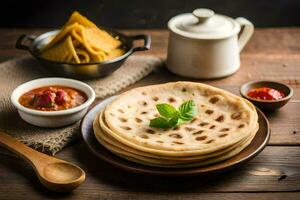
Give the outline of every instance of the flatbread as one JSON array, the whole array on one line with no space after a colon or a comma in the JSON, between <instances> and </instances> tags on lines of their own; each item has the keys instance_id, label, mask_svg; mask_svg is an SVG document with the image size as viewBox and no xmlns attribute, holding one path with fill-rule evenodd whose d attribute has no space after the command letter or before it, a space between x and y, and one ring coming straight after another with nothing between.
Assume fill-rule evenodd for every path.
<instances>
[{"instance_id":1,"label":"flatbread","mask_svg":"<svg viewBox=\"0 0 300 200\"><path fill-rule=\"evenodd\" d=\"M237 155L238 154L249 145L254 137L254 134L250 139L245 141L242 145L237 147L231 151L221 156L215 157L205 160L191 163L183 164L174 164L176 165L165 164L159 163L149 162L149 160L145 161L144 159L139 159L135 156L127 156L119 154L120 153L112 152L114 153L120 157L121 157L130 161L132 161L141 164L150 166L166 168L186 168L197 167L215 164L231 158Z\"/></svg>"},{"instance_id":2,"label":"flatbread","mask_svg":"<svg viewBox=\"0 0 300 200\"><path fill-rule=\"evenodd\" d=\"M168 160L160 158L154 158L146 156L142 156L138 154L134 153L128 149L120 148L109 142L109 139L104 139L103 134L101 134L101 129L99 129L99 123L96 117L94 121L93 126L95 136L100 144L101 144L106 148L118 156L131 161L142 164L152 166L160 167L177 168L181 168L201 166L207 165L219 162L232 157L236 155L246 147L250 144L258 128L258 124L252 132L249 137L242 141L237 145L229 151L227 151L219 155L209 158L201 158L194 160L172 160L172 158L168 159ZM100 135L99 133L100 130Z\"/></svg>"},{"instance_id":3,"label":"flatbread","mask_svg":"<svg viewBox=\"0 0 300 200\"><path fill-rule=\"evenodd\" d=\"M103 109L94 120L93 127L95 136L100 144L116 155L125 159L138 163L151 166L167 168L183 168L201 166L213 164L230 158L238 154L250 144L256 133L259 127L258 122L258 116L255 108L252 103L228 92L206 85L198 83L186 82L171 83L149 86L134 89L122 94ZM155 105L161 103L167 103L172 105L177 108L186 100L192 100L197 104L198 112L194 119L175 128L165 129L155 128L149 127L150 120L159 116Z\"/></svg>"},{"instance_id":4,"label":"flatbread","mask_svg":"<svg viewBox=\"0 0 300 200\"><path fill-rule=\"evenodd\" d=\"M245 102L242 98L220 89L210 86L198 83L188 82L175 82L171 83L142 87L134 89L124 93L108 105L104 112L104 116L107 127L100 120L100 125L102 129L123 144L134 144L140 150L147 148L152 149L151 153L159 154L169 156L181 156L204 155L224 149L233 145L248 137L257 124L257 114L253 105L249 102ZM168 103L177 108L184 102L191 99L196 102L198 109L198 113L194 120L185 124L179 126L179 128L165 130L156 128L149 127L150 120L158 116L155 105L159 103Z\"/></svg>"},{"instance_id":5,"label":"flatbread","mask_svg":"<svg viewBox=\"0 0 300 200\"><path fill-rule=\"evenodd\" d=\"M155 149L138 145L121 137L116 134L111 130L108 128L104 118L103 112L100 112L99 116L94 120L98 120L99 122L100 128L94 127L94 132L99 135L101 135L97 137L102 137L105 141L105 137L109 139L106 140L115 146L117 146L124 150L132 149L137 154L144 156L146 156L156 158L163 158L175 160L193 160L203 158L208 158L216 156L221 154L227 151L229 151L236 147L241 141L238 142L225 148L209 153L205 154L201 153L200 155L198 151L180 151L182 152L167 150L163 150ZM249 130L249 132L251 131L253 130Z\"/></svg>"},{"instance_id":6,"label":"flatbread","mask_svg":"<svg viewBox=\"0 0 300 200\"><path fill-rule=\"evenodd\" d=\"M152 158L170 161L185 161L183 162L191 161L195 161L204 160L213 157L215 157L228 152L240 145L245 139L236 144L233 145L225 149L211 153L206 155L186 156L185 157L181 156L175 157L177 156L165 156L153 154L146 152L137 150L126 145L121 143L112 137L105 133L105 131L100 128L98 117L94 119L93 127L95 136L98 140L99 142L103 141L104 143L108 143L108 145L112 146L120 151L124 152L128 152L137 155L148 158ZM100 118L103 112L102 111L99 115ZM149 151L151 152L151 148Z\"/></svg>"}]
</instances>

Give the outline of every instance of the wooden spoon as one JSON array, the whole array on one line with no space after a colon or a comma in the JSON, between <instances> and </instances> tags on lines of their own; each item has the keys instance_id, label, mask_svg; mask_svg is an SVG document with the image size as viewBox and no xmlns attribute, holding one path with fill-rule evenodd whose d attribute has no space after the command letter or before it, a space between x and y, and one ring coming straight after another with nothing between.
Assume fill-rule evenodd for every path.
<instances>
[{"instance_id":1,"label":"wooden spoon","mask_svg":"<svg viewBox=\"0 0 300 200\"><path fill-rule=\"evenodd\" d=\"M47 155L39 152L19 142L15 139L8 135L0 131L0 144L23 158L24 160L28 161L35 171L40 181L44 186L53 191L59 192L63 192L70 191L74 189L80 185L85 179L85 173L82 169L75 165L70 163Z\"/></svg>"}]
</instances>

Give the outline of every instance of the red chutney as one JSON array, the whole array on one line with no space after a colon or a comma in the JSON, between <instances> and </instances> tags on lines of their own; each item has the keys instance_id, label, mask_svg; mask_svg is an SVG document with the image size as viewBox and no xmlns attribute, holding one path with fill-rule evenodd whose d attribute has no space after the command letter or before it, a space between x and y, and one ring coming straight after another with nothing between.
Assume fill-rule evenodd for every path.
<instances>
[{"instance_id":1,"label":"red chutney","mask_svg":"<svg viewBox=\"0 0 300 200\"><path fill-rule=\"evenodd\" d=\"M19 103L24 106L28 108L37 110L46 111L56 111L69 109L80 105L87 101L87 97L86 94L79 90L73 88L62 86L44 86L46 87L41 87L30 91L23 94L19 99Z\"/></svg>"},{"instance_id":2,"label":"red chutney","mask_svg":"<svg viewBox=\"0 0 300 200\"><path fill-rule=\"evenodd\" d=\"M264 100L277 100L282 98L285 97L285 94L282 92L278 90L272 88L264 87L260 87L262 88L258 88L252 89L250 90L247 95L252 98Z\"/></svg>"}]
</instances>

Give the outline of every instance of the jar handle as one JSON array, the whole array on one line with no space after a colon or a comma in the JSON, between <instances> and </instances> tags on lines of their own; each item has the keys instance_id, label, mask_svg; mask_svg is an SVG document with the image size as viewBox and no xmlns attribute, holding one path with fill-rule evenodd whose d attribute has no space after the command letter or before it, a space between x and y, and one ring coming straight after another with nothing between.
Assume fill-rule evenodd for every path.
<instances>
[{"instance_id":1,"label":"jar handle","mask_svg":"<svg viewBox=\"0 0 300 200\"><path fill-rule=\"evenodd\" d=\"M238 40L239 51L243 51L242 50L251 37L254 31L254 26L250 21L245 18L241 17L237 17L236 20L241 26L243 28L240 33Z\"/></svg>"}]
</instances>

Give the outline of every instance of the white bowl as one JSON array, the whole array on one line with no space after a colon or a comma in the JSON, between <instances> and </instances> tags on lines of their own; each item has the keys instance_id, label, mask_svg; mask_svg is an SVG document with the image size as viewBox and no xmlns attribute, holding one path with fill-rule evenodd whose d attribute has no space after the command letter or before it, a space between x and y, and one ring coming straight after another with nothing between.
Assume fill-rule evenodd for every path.
<instances>
[{"instance_id":1,"label":"white bowl","mask_svg":"<svg viewBox=\"0 0 300 200\"><path fill-rule=\"evenodd\" d=\"M93 89L88 85L80 81L75 80L71 79L61 78L42 78L40 79L36 79L25 83L20 85L13 91L11 96L11 100L13 104L18 110L20 117L25 121L33 125L44 127L50 127L52 128L65 126L74 123L82 118L86 114L88 107L92 104L95 99L95 93ZM19 103L19 99L21 95L33 89L46 86L50 86L55 85L65 86L77 89L83 92L87 95L87 101L80 105L76 107L69 109L57 111L43 111L31 109L25 107Z\"/></svg>"}]
</instances>

